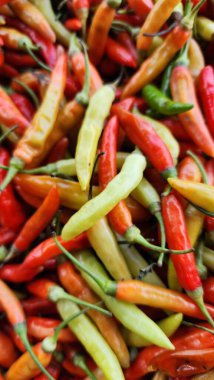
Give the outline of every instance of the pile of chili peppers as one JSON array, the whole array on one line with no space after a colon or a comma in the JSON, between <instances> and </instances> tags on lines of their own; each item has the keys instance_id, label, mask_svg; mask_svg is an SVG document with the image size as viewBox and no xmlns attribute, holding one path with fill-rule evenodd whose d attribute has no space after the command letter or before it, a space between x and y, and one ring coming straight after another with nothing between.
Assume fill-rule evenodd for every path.
<instances>
[{"instance_id":1,"label":"pile of chili peppers","mask_svg":"<svg viewBox=\"0 0 214 380\"><path fill-rule=\"evenodd\" d=\"M90 380L214 380L214 69L214 6L212 0L61 0L0 0L0 380Z\"/></svg>"}]
</instances>

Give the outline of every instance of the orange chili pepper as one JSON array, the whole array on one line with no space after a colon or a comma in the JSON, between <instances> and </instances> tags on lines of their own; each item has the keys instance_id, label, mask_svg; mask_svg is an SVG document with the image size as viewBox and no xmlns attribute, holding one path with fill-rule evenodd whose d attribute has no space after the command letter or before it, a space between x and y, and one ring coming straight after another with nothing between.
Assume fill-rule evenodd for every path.
<instances>
[{"instance_id":1,"label":"orange chili pepper","mask_svg":"<svg viewBox=\"0 0 214 380\"><path fill-rule=\"evenodd\" d=\"M55 328L62 322L59 320L54 319L50 318L38 317L31 316L31 317L27 319L27 323L28 335L40 341L49 336L53 335ZM65 328L60 331L59 336L58 338L60 342L68 343L71 342L76 342L76 338L73 334L69 328Z\"/></svg>"},{"instance_id":2,"label":"orange chili pepper","mask_svg":"<svg viewBox=\"0 0 214 380\"><path fill-rule=\"evenodd\" d=\"M17 351L16 351L12 341L11 340L6 334L1 331L0 332L0 354L1 352L0 359L0 364L2 367L9 368L17 358Z\"/></svg>"}]
</instances>

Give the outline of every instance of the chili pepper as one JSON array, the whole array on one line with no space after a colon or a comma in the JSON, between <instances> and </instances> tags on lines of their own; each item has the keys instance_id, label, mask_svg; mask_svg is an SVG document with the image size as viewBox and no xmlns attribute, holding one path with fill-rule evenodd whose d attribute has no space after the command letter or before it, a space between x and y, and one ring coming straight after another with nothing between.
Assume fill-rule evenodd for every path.
<instances>
[{"instance_id":1,"label":"chili pepper","mask_svg":"<svg viewBox=\"0 0 214 380\"><path fill-rule=\"evenodd\" d=\"M106 45L105 47L105 51L108 57L117 63L129 67L136 68L137 64L137 62L133 57L133 56L129 51L129 50L111 38L109 37L107 37Z\"/></svg>"},{"instance_id":2,"label":"chili pepper","mask_svg":"<svg viewBox=\"0 0 214 380\"><path fill-rule=\"evenodd\" d=\"M0 334L0 349L1 351L0 364L2 367L9 368L17 358L17 353L13 344L10 338L5 334L1 331Z\"/></svg>"},{"instance_id":3,"label":"chili pepper","mask_svg":"<svg viewBox=\"0 0 214 380\"><path fill-rule=\"evenodd\" d=\"M196 13L202 2L199 2L197 6L193 8L190 14L184 17L179 25L176 26L167 36L163 42L152 54L152 55L143 62L139 69L131 78L125 86L122 94L122 98L125 98L134 94L147 84L151 82L159 75L174 56L186 43L190 36L194 20L194 17ZM157 20L156 19L160 17L160 15L154 19L156 24ZM165 12L162 13L165 15Z\"/></svg>"},{"instance_id":4,"label":"chili pepper","mask_svg":"<svg viewBox=\"0 0 214 380\"><path fill-rule=\"evenodd\" d=\"M152 38L144 35L146 33L155 33L159 31L160 29L165 23L172 13L175 7L179 2L178 0L171 1L170 3L165 1L165 0L160 1L162 2L156 2L149 13L141 29L137 38L137 48L142 50L146 50L150 47L152 42Z\"/></svg>"},{"instance_id":5,"label":"chili pepper","mask_svg":"<svg viewBox=\"0 0 214 380\"><path fill-rule=\"evenodd\" d=\"M4 64L0 66L0 76L4 77L5 78L13 78L13 77L18 75L18 71L16 69L9 65L5 63Z\"/></svg>"},{"instance_id":6,"label":"chili pepper","mask_svg":"<svg viewBox=\"0 0 214 380\"><path fill-rule=\"evenodd\" d=\"M53 335L55 329L61 322L62 321L48 318L35 317L33 316L27 319L27 325L28 335L38 340L42 340L48 336ZM65 328L60 331L59 337L59 341L67 343L76 341L76 338L68 328Z\"/></svg>"},{"instance_id":7,"label":"chili pepper","mask_svg":"<svg viewBox=\"0 0 214 380\"><path fill-rule=\"evenodd\" d=\"M149 0L129 0L128 3L129 7L134 10L134 12L144 20L146 15L150 12L153 6L153 3Z\"/></svg>"},{"instance_id":8,"label":"chili pepper","mask_svg":"<svg viewBox=\"0 0 214 380\"><path fill-rule=\"evenodd\" d=\"M12 282L16 283L25 282L32 280L37 274L41 272L43 268L41 267L33 269L29 269L24 267L20 264L9 264L11 265L6 265L0 268L0 278L3 280Z\"/></svg>"},{"instance_id":9,"label":"chili pepper","mask_svg":"<svg viewBox=\"0 0 214 380\"><path fill-rule=\"evenodd\" d=\"M98 65L101 60L104 53L107 39L108 35L111 25L116 13L116 8L120 5L121 1L119 0L112 1L110 0L101 2L96 11L94 16L89 30L87 42L89 49L89 54L90 58L94 65ZM105 20L105 22L102 21Z\"/></svg>"},{"instance_id":10,"label":"chili pepper","mask_svg":"<svg viewBox=\"0 0 214 380\"><path fill-rule=\"evenodd\" d=\"M45 60L48 65L52 68L56 63L57 56L56 53L56 49L52 42L51 42L46 39L39 33L17 19L18 18L7 17L6 19L7 25L15 28L21 31L31 38L32 41L40 48L40 52L42 56Z\"/></svg>"},{"instance_id":11,"label":"chili pepper","mask_svg":"<svg viewBox=\"0 0 214 380\"><path fill-rule=\"evenodd\" d=\"M9 52L5 52L5 59L7 63L15 66L16 67L22 67L26 66L35 67L37 64L33 58L28 54L22 54L15 52L7 51Z\"/></svg>"},{"instance_id":12,"label":"chili pepper","mask_svg":"<svg viewBox=\"0 0 214 380\"><path fill-rule=\"evenodd\" d=\"M107 296L89 275L81 271L82 276L88 282L90 287L97 293L104 302L108 308L125 327L139 335L160 346L163 346L172 349L171 343L161 330L160 330L156 324L143 313L134 305L133 305L115 300L111 297ZM92 271L94 275L102 282L109 281L109 278L103 267L102 267L93 255L88 251L82 251L77 256L81 263L86 267L88 271ZM142 328L139 326L143 326Z\"/></svg>"},{"instance_id":13,"label":"chili pepper","mask_svg":"<svg viewBox=\"0 0 214 380\"><path fill-rule=\"evenodd\" d=\"M25 0L11 0L10 2L10 6L15 14L26 24L31 28L36 30L37 31L46 39L52 42L53 43L55 42L56 38L55 34L49 25L42 13L33 5L27 1Z\"/></svg>"},{"instance_id":14,"label":"chili pepper","mask_svg":"<svg viewBox=\"0 0 214 380\"><path fill-rule=\"evenodd\" d=\"M201 149L193 143L189 142L180 142L180 147L179 158L182 159L187 155L187 151L191 151L195 153L197 155L202 155L202 153L203 153Z\"/></svg>"},{"instance_id":15,"label":"chili pepper","mask_svg":"<svg viewBox=\"0 0 214 380\"><path fill-rule=\"evenodd\" d=\"M33 378L31 377L38 375L41 371L35 363L31 357L28 352L26 352L18 359L14 362L7 372L6 375L5 379L7 380L11 380L15 378L18 380L29 380ZM33 352L38 361L41 362L43 366L47 367L49 364L53 355L46 353L42 350L41 343L39 343L33 347ZM48 379L54 380L54 378L45 370L46 375Z\"/></svg>"},{"instance_id":16,"label":"chili pepper","mask_svg":"<svg viewBox=\"0 0 214 380\"><path fill-rule=\"evenodd\" d=\"M26 165L31 165L35 157L39 156L41 152L45 149L45 144L54 126L64 90L67 67L65 54L62 54L58 59L52 74L50 82L44 99L39 109L36 113L32 121L32 128L29 128L25 133L23 137L18 143L13 153L13 157L10 163L10 169L6 178L1 186L1 190L7 185L18 171Z\"/></svg>"},{"instance_id":17,"label":"chili pepper","mask_svg":"<svg viewBox=\"0 0 214 380\"><path fill-rule=\"evenodd\" d=\"M200 182L201 180L201 175L200 171L198 167L191 156L187 156L181 160L178 166L178 178L182 179L183 180L188 180L196 182Z\"/></svg>"},{"instance_id":18,"label":"chili pepper","mask_svg":"<svg viewBox=\"0 0 214 380\"><path fill-rule=\"evenodd\" d=\"M179 147L178 143L174 137L172 135L162 123L147 116L143 115L135 110L134 111L133 113L137 115L147 122L149 122L161 139L164 142L168 149L173 159L174 163L177 163L177 161L179 154Z\"/></svg>"},{"instance_id":19,"label":"chili pepper","mask_svg":"<svg viewBox=\"0 0 214 380\"><path fill-rule=\"evenodd\" d=\"M7 245L13 242L15 239L17 235L17 232L13 230L6 227L1 227L0 230L0 246L5 245Z\"/></svg>"},{"instance_id":20,"label":"chili pepper","mask_svg":"<svg viewBox=\"0 0 214 380\"><path fill-rule=\"evenodd\" d=\"M198 16L196 19L196 33L203 39L207 41L211 41L214 33L214 22L205 17L201 16Z\"/></svg>"},{"instance_id":21,"label":"chili pepper","mask_svg":"<svg viewBox=\"0 0 214 380\"><path fill-rule=\"evenodd\" d=\"M51 375L54 379L54 380L58 380L60 375L60 369L58 365L54 362L51 362L49 366L48 365L47 370ZM33 379L36 380L47 380L47 377L43 374L41 374L37 376Z\"/></svg>"},{"instance_id":22,"label":"chili pepper","mask_svg":"<svg viewBox=\"0 0 214 380\"><path fill-rule=\"evenodd\" d=\"M18 127L16 131L21 135L28 129L30 125L29 121L25 118L17 108L11 99L7 94L1 86L0 88L1 105L0 112L0 122L7 126L7 127L11 127L15 125L19 126Z\"/></svg>"},{"instance_id":23,"label":"chili pepper","mask_svg":"<svg viewBox=\"0 0 214 380\"><path fill-rule=\"evenodd\" d=\"M207 124L209 128L212 135L214 135L214 130L213 126L214 120L214 99L213 101L214 95L214 77L213 68L210 66L206 66L201 72L199 78L199 90L203 106L203 108L206 118Z\"/></svg>"},{"instance_id":24,"label":"chili pepper","mask_svg":"<svg viewBox=\"0 0 214 380\"><path fill-rule=\"evenodd\" d=\"M85 315L80 315L79 317L69 322L69 326L90 354L96 363L103 372L106 377L106 379L111 380L115 377L119 380L124 378L117 358L106 342L102 336L95 327ZM79 311L78 307L70 301L62 300L57 303L57 307L59 312L63 319L67 319ZM108 358L106 363L106 358Z\"/></svg>"},{"instance_id":25,"label":"chili pepper","mask_svg":"<svg viewBox=\"0 0 214 380\"><path fill-rule=\"evenodd\" d=\"M57 38L62 44L67 45L69 44L70 39L71 35L65 27L57 20L53 10L52 5L50 0L33 0L32 2L39 10L45 18L55 33Z\"/></svg>"},{"instance_id":26,"label":"chili pepper","mask_svg":"<svg viewBox=\"0 0 214 380\"><path fill-rule=\"evenodd\" d=\"M157 324L163 331L166 335L166 336L171 337L179 327L182 322L182 315L183 314L179 313L178 314L174 314L159 321ZM140 347L144 347L149 346L152 344L149 342L145 339L143 339L137 335L136 335L132 333L128 330L124 330L123 333L125 337L125 339L129 346Z\"/></svg>"},{"instance_id":27,"label":"chili pepper","mask_svg":"<svg viewBox=\"0 0 214 380\"><path fill-rule=\"evenodd\" d=\"M13 101L15 105L23 115L29 122L31 121L35 112L35 109L31 102L28 99L28 98L20 94L16 93L12 94L10 96Z\"/></svg>"},{"instance_id":28,"label":"chili pepper","mask_svg":"<svg viewBox=\"0 0 214 380\"><path fill-rule=\"evenodd\" d=\"M34 316L40 313L41 313L44 315L52 315L57 313L56 307L54 303L48 300L34 297L32 297L25 300L22 300L21 303L24 310L28 317L29 316Z\"/></svg>"},{"instance_id":29,"label":"chili pepper","mask_svg":"<svg viewBox=\"0 0 214 380\"><path fill-rule=\"evenodd\" d=\"M92 319L95 323L110 346L115 353L122 367L127 368L129 365L129 355L124 341L120 333L114 320L102 314L92 310L88 310L87 313ZM100 299L94 295L80 275L77 274L70 262L64 262L58 266L58 274L60 281L65 289L71 294L76 296L79 298L92 303L97 303Z\"/></svg>"},{"instance_id":30,"label":"chili pepper","mask_svg":"<svg viewBox=\"0 0 214 380\"><path fill-rule=\"evenodd\" d=\"M189 44L188 50L188 54L189 62L188 67L193 78L193 79L198 80L199 75L202 69L204 68L205 64L204 56L199 44L198 43L195 39L191 38Z\"/></svg>"},{"instance_id":31,"label":"chili pepper","mask_svg":"<svg viewBox=\"0 0 214 380\"><path fill-rule=\"evenodd\" d=\"M89 9L90 3L89 5L89 0L76 0L72 1L72 8L75 14L79 19L81 21L82 27L82 33L84 38L85 38L86 32L86 26L87 20L89 13Z\"/></svg>"},{"instance_id":32,"label":"chili pepper","mask_svg":"<svg viewBox=\"0 0 214 380\"><path fill-rule=\"evenodd\" d=\"M69 141L67 137L63 137L53 148L49 155L48 159L48 163L55 162L56 162L59 160L63 159L69 144Z\"/></svg>"},{"instance_id":33,"label":"chili pepper","mask_svg":"<svg viewBox=\"0 0 214 380\"><path fill-rule=\"evenodd\" d=\"M214 348L206 348L208 349L190 350L192 349L182 350L182 349L174 353L170 354L168 358L164 360L161 360L161 356L154 359L152 363L153 368L157 367L159 369L163 370L172 376L181 375L181 376L198 374L199 373L203 373L212 368L213 366Z\"/></svg>"},{"instance_id":34,"label":"chili pepper","mask_svg":"<svg viewBox=\"0 0 214 380\"><path fill-rule=\"evenodd\" d=\"M27 336L25 316L21 305L19 301L15 295L7 285L0 279L0 295L1 305L7 316L15 331L19 336L24 344L28 352L26 353L13 364L8 371L6 376L7 380L16 378L18 379L19 367L21 362L21 373L23 377L19 377L20 379L24 380L25 372L28 376L25 380L32 378L32 371L34 367L36 374L41 371L46 374L49 379L52 380L54 379L49 375L47 373L43 365L48 365L51 359L52 355L48 354L41 350L41 344L37 345L34 349L37 352L33 351L29 343ZM28 358L27 363L32 362L35 364L30 366L31 370L31 377L29 377L29 369L24 363L26 363L26 358ZM40 362L41 359L42 365Z\"/></svg>"},{"instance_id":35,"label":"chili pepper","mask_svg":"<svg viewBox=\"0 0 214 380\"><path fill-rule=\"evenodd\" d=\"M213 293L214 295L214 278L212 277L210 277L203 281L204 297L205 301L210 303L213 304L214 302Z\"/></svg>"},{"instance_id":36,"label":"chili pepper","mask_svg":"<svg viewBox=\"0 0 214 380\"><path fill-rule=\"evenodd\" d=\"M103 127L104 122L110 110L110 108L114 98L114 92L110 86L107 85L100 88L91 98L79 133L78 138L75 156L75 160L77 175L82 190L86 190L88 188L95 160L98 141L100 137ZM90 141L91 142L86 144L86 141Z\"/></svg>"},{"instance_id":37,"label":"chili pepper","mask_svg":"<svg viewBox=\"0 0 214 380\"><path fill-rule=\"evenodd\" d=\"M190 98L195 107L191 110L183 113L178 116L182 124L186 131L197 146L202 149L202 151L211 156L214 156L214 144L211 136L205 123L197 101L194 87L193 80L187 68L183 66L177 66L173 70L171 78L171 89L174 100L179 101L188 101Z\"/></svg>"},{"instance_id":38,"label":"chili pepper","mask_svg":"<svg viewBox=\"0 0 214 380\"><path fill-rule=\"evenodd\" d=\"M21 205L15 197L13 190L11 185L8 185L5 190L1 193L0 198L0 202L1 206L0 211L0 222L2 226L13 231L15 231L20 228L23 224L25 220L25 215ZM2 147L0 147L0 164L7 165L9 161L9 155L7 151ZM5 175L5 171L0 168L0 181L3 182Z\"/></svg>"},{"instance_id":39,"label":"chili pepper","mask_svg":"<svg viewBox=\"0 0 214 380\"><path fill-rule=\"evenodd\" d=\"M68 29L72 31L78 31L80 30L82 26L81 25L81 21L77 18L70 18L72 19L67 19L64 24L64 26Z\"/></svg>"},{"instance_id":40,"label":"chili pepper","mask_svg":"<svg viewBox=\"0 0 214 380\"><path fill-rule=\"evenodd\" d=\"M21 252L23 252L28 249L30 245L36 238L44 229L52 219L59 207L59 194L57 188L53 187L48 194L41 205L32 216L28 220L23 227L20 232L9 251L8 255L5 259L6 262L10 260L15 257L19 256Z\"/></svg>"},{"instance_id":41,"label":"chili pepper","mask_svg":"<svg viewBox=\"0 0 214 380\"><path fill-rule=\"evenodd\" d=\"M25 72L20 74L18 73L16 78L11 81L11 88L16 92L21 93L25 93L25 89L19 84L20 82L23 83L35 92L38 92L39 82L39 75L42 75L41 70L40 72L36 71L33 72L29 71L25 71ZM18 79L18 83L17 81Z\"/></svg>"},{"instance_id":42,"label":"chili pepper","mask_svg":"<svg viewBox=\"0 0 214 380\"><path fill-rule=\"evenodd\" d=\"M168 181L170 185L171 186L183 196L188 200L193 203L193 205L201 211L211 215L214 213L214 211L213 194L214 190L213 186L210 186L203 183L196 183L192 181L187 181L173 178L169 178Z\"/></svg>"},{"instance_id":43,"label":"chili pepper","mask_svg":"<svg viewBox=\"0 0 214 380\"><path fill-rule=\"evenodd\" d=\"M28 37L24 34L20 32L15 29L6 27L1 27L0 32L0 37L1 37L3 41L5 46L11 49L20 50L25 50L28 48L34 50L32 49L37 49L37 48Z\"/></svg>"},{"instance_id":44,"label":"chili pepper","mask_svg":"<svg viewBox=\"0 0 214 380\"><path fill-rule=\"evenodd\" d=\"M156 86L149 84L143 88L142 93L142 94L144 98L151 108L160 113L166 115L173 115L182 113L189 110L193 108L193 105L191 104L175 102L170 99L161 92Z\"/></svg>"},{"instance_id":45,"label":"chili pepper","mask_svg":"<svg viewBox=\"0 0 214 380\"><path fill-rule=\"evenodd\" d=\"M176 171L174 167L172 156L164 143L150 124L139 116L130 113L125 111L118 107L116 113L119 119L120 124L125 131L130 140L140 148L148 158L151 162L154 167L162 174L164 178L176 176Z\"/></svg>"},{"instance_id":46,"label":"chili pepper","mask_svg":"<svg viewBox=\"0 0 214 380\"><path fill-rule=\"evenodd\" d=\"M117 41L122 45L127 48L127 49L132 56L135 62L137 63L138 61L138 56L136 48L134 44L133 43L132 39L129 34L129 33L125 31L117 34ZM141 97L140 100L141 101L142 101Z\"/></svg>"}]
</instances>

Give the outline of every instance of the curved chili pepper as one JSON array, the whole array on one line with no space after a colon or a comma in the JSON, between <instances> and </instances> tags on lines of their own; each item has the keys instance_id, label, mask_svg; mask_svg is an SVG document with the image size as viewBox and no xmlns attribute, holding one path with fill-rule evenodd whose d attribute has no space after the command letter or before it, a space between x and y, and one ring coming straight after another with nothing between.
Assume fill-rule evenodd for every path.
<instances>
[{"instance_id":1,"label":"curved chili pepper","mask_svg":"<svg viewBox=\"0 0 214 380\"><path fill-rule=\"evenodd\" d=\"M109 344L112 349L115 353L120 363L123 368L127 368L129 365L129 355L124 341L120 333L114 320L104 315L93 310L88 310L88 314L94 321L98 328L102 333L104 337ZM58 265L58 274L60 281L65 289L71 294L76 296L79 298L91 303L97 303L99 299L88 287L84 280L77 273L70 262L66 262Z\"/></svg>"},{"instance_id":2,"label":"curved chili pepper","mask_svg":"<svg viewBox=\"0 0 214 380\"><path fill-rule=\"evenodd\" d=\"M203 106L203 108L206 118L207 124L213 136L214 136L214 74L212 66L206 66L201 72L199 78L199 90Z\"/></svg>"},{"instance_id":3,"label":"curved chili pepper","mask_svg":"<svg viewBox=\"0 0 214 380\"><path fill-rule=\"evenodd\" d=\"M178 115L178 117L182 124L184 128L194 142L201 150L207 154L212 157L214 156L214 143L207 127L204 121L204 119L199 107L196 97L193 80L189 71L185 66L176 66L173 70L170 83L173 99L177 101L181 101L185 102L191 100L194 106L194 108L182 114Z\"/></svg>"},{"instance_id":4,"label":"curved chili pepper","mask_svg":"<svg viewBox=\"0 0 214 380\"><path fill-rule=\"evenodd\" d=\"M22 94L14 93L15 94L11 94L10 96L13 101L15 105L23 115L29 122L31 121L35 112L35 109L31 102L29 101L27 97L23 96Z\"/></svg>"},{"instance_id":5,"label":"curved chili pepper","mask_svg":"<svg viewBox=\"0 0 214 380\"><path fill-rule=\"evenodd\" d=\"M121 0L108 0L110 1L104 0L106 1L101 2L97 9L92 21L89 31L87 42L89 49L89 55L92 62L97 66L101 60L105 50L105 47L109 31L116 12L115 8L119 7ZM105 20L105 22L102 21Z\"/></svg>"},{"instance_id":6,"label":"curved chili pepper","mask_svg":"<svg viewBox=\"0 0 214 380\"><path fill-rule=\"evenodd\" d=\"M150 47L152 42L152 38L144 35L144 33L155 33L159 31L160 29L165 23L172 13L175 7L179 4L179 0L175 0L168 2L165 0L160 0L162 1L156 2L149 13L140 30L139 34L137 38L137 48L142 50L146 50Z\"/></svg>"},{"instance_id":7,"label":"curved chili pepper","mask_svg":"<svg viewBox=\"0 0 214 380\"><path fill-rule=\"evenodd\" d=\"M59 320L48 318L37 317L31 316L31 317L27 319L27 325L28 335L40 341L47 337L51 335L53 335L55 328L62 322ZM61 330L58 338L60 342L66 342L64 343L75 342L76 338L68 328L66 328Z\"/></svg>"},{"instance_id":8,"label":"curved chili pepper","mask_svg":"<svg viewBox=\"0 0 214 380\"><path fill-rule=\"evenodd\" d=\"M149 84L143 88L142 93L143 96L146 101L152 109L162 114L167 115L174 115L182 113L189 110L193 108L193 105L191 104L175 102L173 101L162 93L156 86Z\"/></svg>"},{"instance_id":9,"label":"curved chili pepper","mask_svg":"<svg viewBox=\"0 0 214 380\"><path fill-rule=\"evenodd\" d=\"M6 265L0 268L0 278L3 280L16 283L26 282L31 280L39 273L44 269L42 267L38 267L33 269L29 269L25 267L22 266L22 264L9 264L11 265Z\"/></svg>"},{"instance_id":10,"label":"curved chili pepper","mask_svg":"<svg viewBox=\"0 0 214 380\"><path fill-rule=\"evenodd\" d=\"M41 205L32 216L28 220L13 243L7 256L4 261L8 261L15 257L19 256L21 252L24 252L36 238L44 229L52 219L59 207L59 194L57 188L53 187L48 194Z\"/></svg>"},{"instance_id":11,"label":"curved chili pepper","mask_svg":"<svg viewBox=\"0 0 214 380\"><path fill-rule=\"evenodd\" d=\"M10 230L15 231L21 227L25 221L26 218L23 210L21 205L15 197L13 190L11 185L8 185L4 191L0 195L0 222L3 227ZM9 161L9 155L7 151L2 147L0 147L0 163L4 165L8 165ZM4 181L5 175L5 171L2 169L0 169L0 182Z\"/></svg>"},{"instance_id":12,"label":"curved chili pepper","mask_svg":"<svg viewBox=\"0 0 214 380\"><path fill-rule=\"evenodd\" d=\"M5 334L1 331L0 332L0 350L1 354L0 361L0 365L5 368L9 368L17 358L17 353L13 344L10 338Z\"/></svg>"},{"instance_id":13,"label":"curved chili pepper","mask_svg":"<svg viewBox=\"0 0 214 380\"><path fill-rule=\"evenodd\" d=\"M19 377L20 379L24 379L23 371L29 374L29 368L23 363L26 363L26 357L32 363L32 367L35 367L36 374L41 371L46 374L49 379L54 380L46 371L42 364L48 365L51 359L52 355L45 353L41 348L40 344L36 346L36 352L32 350L27 337L26 321L24 313L21 305L19 301L15 295L7 285L0 279L0 295L1 305L6 314L8 319L13 326L14 330L18 334L25 346L28 352L26 353L20 358L12 365L7 373L6 378L11 380L15 378L14 377L18 379L19 367L21 362L21 374L23 374L23 377ZM42 365L37 356L41 355ZM31 378L27 377L26 376L26 380Z\"/></svg>"},{"instance_id":14,"label":"curved chili pepper","mask_svg":"<svg viewBox=\"0 0 214 380\"><path fill-rule=\"evenodd\" d=\"M129 50L117 42L113 39L109 37L108 37L106 42L105 49L106 55L113 61L121 65L123 65L129 67L136 68L137 64L137 62L129 51Z\"/></svg>"},{"instance_id":15,"label":"curved chili pepper","mask_svg":"<svg viewBox=\"0 0 214 380\"><path fill-rule=\"evenodd\" d=\"M19 18L27 25L31 28L36 30L38 32L46 39L53 43L55 42L56 38L55 34L51 28L49 24L41 12L33 5L26 0L10 0L10 6L13 11L17 16Z\"/></svg>"}]
</instances>

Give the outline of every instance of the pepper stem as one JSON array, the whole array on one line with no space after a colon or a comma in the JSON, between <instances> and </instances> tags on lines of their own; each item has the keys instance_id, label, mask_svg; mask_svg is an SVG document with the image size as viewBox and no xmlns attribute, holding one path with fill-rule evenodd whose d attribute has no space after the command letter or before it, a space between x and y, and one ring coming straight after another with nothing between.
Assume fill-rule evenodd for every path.
<instances>
[{"instance_id":1,"label":"pepper stem","mask_svg":"<svg viewBox=\"0 0 214 380\"><path fill-rule=\"evenodd\" d=\"M26 44L25 45L26 49L28 53L35 61L35 63L36 61L38 65L44 69L49 72L52 72L51 68L41 61L34 53L30 47Z\"/></svg>"},{"instance_id":2,"label":"pepper stem","mask_svg":"<svg viewBox=\"0 0 214 380\"><path fill-rule=\"evenodd\" d=\"M125 239L129 242L133 242L141 245L150 250L157 252L164 252L178 254L182 254L191 252L193 250L192 248L187 250L172 250L154 245L148 242L140 233L140 231L136 226L132 225L126 232L124 235Z\"/></svg>"},{"instance_id":3,"label":"pepper stem","mask_svg":"<svg viewBox=\"0 0 214 380\"><path fill-rule=\"evenodd\" d=\"M55 351L56 350L58 338L60 333L62 329L66 327L69 323L70 322L79 316L86 313L89 309L90 308L86 308L76 313L71 317L67 319L66 319L55 328L55 331L53 336L47 337L43 340L42 345L43 350L46 352L51 353Z\"/></svg>"},{"instance_id":4,"label":"pepper stem","mask_svg":"<svg viewBox=\"0 0 214 380\"><path fill-rule=\"evenodd\" d=\"M16 125L14 125L14 126L10 128L0 136L0 144L15 130L16 130L18 126Z\"/></svg>"},{"instance_id":5,"label":"pepper stem","mask_svg":"<svg viewBox=\"0 0 214 380\"><path fill-rule=\"evenodd\" d=\"M185 16L181 22L182 25L189 30L192 30L194 25L195 18L198 12L201 7L206 1L207 0L200 0L190 12L190 13Z\"/></svg>"},{"instance_id":6,"label":"pepper stem","mask_svg":"<svg viewBox=\"0 0 214 380\"><path fill-rule=\"evenodd\" d=\"M84 52L85 68L85 78L84 85L81 91L76 95L75 100L79 103L85 106L87 106L89 102L89 98L90 82L90 68L86 45L81 40L79 41L82 46Z\"/></svg>"},{"instance_id":7,"label":"pepper stem","mask_svg":"<svg viewBox=\"0 0 214 380\"><path fill-rule=\"evenodd\" d=\"M190 40L189 38L188 40L184 46L180 51L177 58L174 63L174 66L172 67L180 66L180 65L184 66L188 66L189 64L188 51Z\"/></svg>"},{"instance_id":8,"label":"pepper stem","mask_svg":"<svg viewBox=\"0 0 214 380\"><path fill-rule=\"evenodd\" d=\"M182 321L182 324L189 327L194 327L205 331L210 333L214 335L214 330L212 330L204 326L202 326L198 324L192 323L193 322Z\"/></svg>"},{"instance_id":9,"label":"pepper stem","mask_svg":"<svg viewBox=\"0 0 214 380\"><path fill-rule=\"evenodd\" d=\"M91 372L86 363L85 358L82 354L78 353L76 353L73 358L73 361L74 365L78 366L79 367L85 371L89 378L93 380L97 380L97 379L93 373Z\"/></svg>"},{"instance_id":10,"label":"pepper stem","mask_svg":"<svg viewBox=\"0 0 214 380\"><path fill-rule=\"evenodd\" d=\"M13 79L13 81L20 85L27 93L31 98L36 108L39 108L39 100L34 91L27 85L22 81L17 79Z\"/></svg>"},{"instance_id":11,"label":"pepper stem","mask_svg":"<svg viewBox=\"0 0 214 380\"><path fill-rule=\"evenodd\" d=\"M57 172L57 167L56 163L50 163L50 164L40 167L33 169L26 170L22 170L21 172L27 174L48 174L50 175L56 172Z\"/></svg>"},{"instance_id":12,"label":"pepper stem","mask_svg":"<svg viewBox=\"0 0 214 380\"><path fill-rule=\"evenodd\" d=\"M162 216L161 212L157 212L155 215L155 216L158 221L160 229L161 241L161 247L164 248L165 248L166 243L165 230ZM162 267L164 258L164 252L161 252L161 253L158 258L157 265L160 267Z\"/></svg>"},{"instance_id":13,"label":"pepper stem","mask_svg":"<svg viewBox=\"0 0 214 380\"><path fill-rule=\"evenodd\" d=\"M192 158L193 158L194 161L198 167L201 173L203 181L203 183L208 184L208 177L205 169L199 158L191 151L189 149L186 153Z\"/></svg>"},{"instance_id":14,"label":"pepper stem","mask_svg":"<svg viewBox=\"0 0 214 380\"><path fill-rule=\"evenodd\" d=\"M56 286L54 286L50 288L48 294L50 300L54 302L58 302L59 300L64 299L71 301L79 305L84 306L102 313L108 316L112 316L112 315L108 310L101 308L98 306L94 304L89 303L80 299L65 292L62 287Z\"/></svg>"},{"instance_id":15,"label":"pepper stem","mask_svg":"<svg viewBox=\"0 0 214 380\"><path fill-rule=\"evenodd\" d=\"M13 157L10 161L10 166L6 176L0 187L0 192L2 192L13 179L18 172L23 169L24 165L25 165L24 161L17 157Z\"/></svg>"},{"instance_id":16,"label":"pepper stem","mask_svg":"<svg viewBox=\"0 0 214 380\"><path fill-rule=\"evenodd\" d=\"M84 264L83 264L78 260L62 246L56 237L57 236L54 236L54 240L56 244L62 252L78 269L83 271L90 276L105 293L109 291L114 291L111 289L115 288L115 293L116 291L116 283L113 281L104 281L90 272Z\"/></svg>"},{"instance_id":17,"label":"pepper stem","mask_svg":"<svg viewBox=\"0 0 214 380\"><path fill-rule=\"evenodd\" d=\"M194 291L188 291L187 294L193 299L200 309L202 313L213 328L214 328L214 322L204 303L203 296L203 289L204 288L200 287Z\"/></svg>"},{"instance_id":18,"label":"pepper stem","mask_svg":"<svg viewBox=\"0 0 214 380\"><path fill-rule=\"evenodd\" d=\"M176 21L175 21L166 29L156 33L143 33L143 36L148 37L162 36L168 33L173 29L175 28L175 27L178 23L177 19Z\"/></svg>"},{"instance_id":19,"label":"pepper stem","mask_svg":"<svg viewBox=\"0 0 214 380\"><path fill-rule=\"evenodd\" d=\"M15 325L15 330L18 335L21 339L27 351L38 367L44 375L46 375L49 380L54 380L54 379L50 374L43 366L38 359L34 353L30 344L28 340L27 335L26 324L24 323L19 323Z\"/></svg>"},{"instance_id":20,"label":"pepper stem","mask_svg":"<svg viewBox=\"0 0 214 380\"><path fill-rule=\"evenodd\" d=\"M200 238L196 248L196 263L199 274L202 280L206 279L207 277L207 269L205 265L203 263L203 255L204 243L202 238Z\"/></svg>"},{"instance_id":21,"label":"pepper stem","mask_svg":"<svg viewBox=\"0 0 214 380\"><path fill-rule=\"evenodd\" d=\"M120 32L125 30L126 31L130 34L132 38L136 38L138 35L140 30L141 29L137 27L133 27L129 24L123 21L115 20L117 21L113 21L112 25L112 29Z\"/></svg>"}]
</instances>

